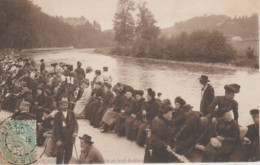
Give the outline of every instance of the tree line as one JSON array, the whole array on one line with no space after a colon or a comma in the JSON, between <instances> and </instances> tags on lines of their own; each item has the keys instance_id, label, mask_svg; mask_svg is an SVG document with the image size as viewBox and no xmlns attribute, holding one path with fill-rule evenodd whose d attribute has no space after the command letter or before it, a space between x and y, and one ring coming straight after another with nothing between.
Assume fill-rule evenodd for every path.
<instances>
[{"instance_id":1,"label":"tree line","mask_svg":"<svg viewBox=\"0 0 260 165\"><path fill-rule=\"evenodd\" d=\"M160 35L160 28L156 26L156 21L151 11L147 7L147 2L140 2L136 5L133 0L118 0L117 6L117 10L114 17L114 24L116 47L110 52L113 54L125 56L141 57L174 60L189 61L212 62L228 62L233 59L236 53L235 51L221 32L215 31L210 32L208 31L198 31L188 34L184 32L177 36L172 36L171 38L167 38Z\"/></svg>"},{"instance_id":2,"label":"tree line","mask_svg":"<svg viewBox=\"0 0 260 165\"><path fill-rule=\"evenodd\" d=\"M62 22L59 17L50 16L42 12L40 7L33 4L32 1L26 0L0 0L0 50L5 49L11 48L19 50L32 48L53 47L61 47L72 46L80 48L110 46L113 44L112 39L114 34L102 33L100 25L95 20L93 24L88 22L84 25L78 26L72 26L68 24Z\"/></svg>"}]
</instances>

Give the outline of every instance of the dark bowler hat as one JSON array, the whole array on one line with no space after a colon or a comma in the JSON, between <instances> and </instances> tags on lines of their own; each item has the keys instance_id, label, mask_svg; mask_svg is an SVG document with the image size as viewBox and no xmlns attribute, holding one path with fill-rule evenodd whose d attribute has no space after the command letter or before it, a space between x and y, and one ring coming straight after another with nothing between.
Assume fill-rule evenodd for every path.
<instances>
[{"instance_id":1,"label":"dark bowler hat","mask_svg":"<svg viewBox=\"0 0 260 165\"><path fill-rule=\"evenodd\" d=\"M95 73L96 74L101 75L101 71L100 70L96 70Z\"/></svg>"},{"instance_id":2,"label":"dark bowler hat","mask_svg":"<svg viewBox=\"0 0 260 165\"><path fill-rule=\"evenodd\" d=\"M44 62L44 59L41 59L40 62Z\"/></svg>"},{"instance_id":3,"label":"dark bowler hat","mask_svg":"<svg viewBox=\"0 0 260 165\"><path fill-rule=\"evenodd\" d=\"M84 142L90 143L88 144L93 144L95 142L91 141L92 137L88 135L84 134L82 137L78 137L81 139L86 141Z\"/></svg>"},{"instance_id":4,"label":"dark bowler hat","mask_svg":"<svg viewBox=\"0 0 260 165\"><path fill-rule=\"evenodd\" d=\"M153 88L149 88L147 91L148 95L149 95L154 98L155 96L155 92L151 89Z\"/></svg>"},{"instance_id":5,"label":"dark bowler hat","mask_svg":"<svg viewBox=\"0 0 260 165\"><path fill-rule=\"evenodd\" d=\"M100 85L102 85L102 82L98 81L96 82L95 83L95 84Z\"/></svg>"},{"instance_id":6,"label":"dark bowler hat","mask_svg":"<svg viewBox=\"0 0 260 165\"><path fill-rule=\"evenodd\" d=\"M228 84L230 85L226 85L225 84L224 89L227 90L231 91L235 93L239 93L240 89L240 85L236 84Z\"/></svg>"},{"instance_id":7,"label":"dark bowler hat","mask_svg":"<svg viewBox=\"0 0 260 165\"><path fill-rule=\"evenodd\" d=\"M188 111L192 109L193 107L189 104L185 104L183 107L183 111Z\"/></svg>"},{"instance_id":8,"label":"dark bowler hat","mask_svg":"<svg viewBox=\"0 0 260 165\"><path fill-rule=\"evenodd\" d=\"M110 89L112 88L112 85L109 83L105 82L104 85L105 86Z\"/></svg>"},{"instance_id":9,"label":"dark bowler hat","mask_svg":"<svg viewBox=\"0 0 260 165\"><path fill-rule=\"evenodd\" d=\"M135 95L138 95L143 96L144 92L141 90L135 90Z\"/></svg>"},{"instance_id":10,"label":"dark bowler hat","mask_svg":"<svg viewBox=\"0 0 260 165\"><path fill-rule=\"evenodd\" d=\"M250 111L251 116L252 115L256 115L259 114L259 109L253 109L251 110Z\"/></svg>"},{"instance_id":11,"label":"dark bowler hat","mask_svg":"<svg viewBox=\"0 0 260 165\"><path fill-rule=\"evenodd\" d=\"M186 104L186 101L179 96L175 98L175 103L178 103L182 106Z\"/></svg>"},{"instance_id":12,"label":"dark bowler hat","mask_svg":"<svg viewBox=\"0 0 260 165\"><path fill-rule=\"evenodd\" d=\"M198 79L201 80L203 80L209 82L210 80L209 81L208 76L204 75L200 75L202 76Z\"/></svg>"}]
</instances>

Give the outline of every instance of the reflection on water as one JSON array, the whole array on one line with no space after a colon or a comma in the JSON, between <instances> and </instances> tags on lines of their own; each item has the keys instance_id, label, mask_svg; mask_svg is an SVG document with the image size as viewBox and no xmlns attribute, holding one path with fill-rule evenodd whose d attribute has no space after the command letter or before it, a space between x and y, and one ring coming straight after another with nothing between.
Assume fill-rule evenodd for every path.
<instances>
[{"instance_id":1,"label":"reflection on water","mask_svg":"<svg viewBox=\"0 0 260 165\"><path fill-rule=\"evenodd\" d=\"M141 59L135 59L105 56L98 54L92 54L87 50L65 50L67 51L34 53L34 58L37 62L42 58L44 58L48 66L52 62L58 62L62 61L66 63L73 64L75 68L77 61L81 61L84 69L88 66L92 66L93 69L102 69L103 66L108 66L113 74L114 82L122 82L131 85L137 89L145 89L152 87L155 91L163 93L162 97L171 99L173 104L175 97L180 96L184 98L187 102L193 106L195 110L199 110L199 106L201 97L201 86L198 80L201 74L205 74L209 76L210 82L215 89L215 95L224 95L224 84L237 83L241 85L241 91L235 98L239 104L239 123L242 125L246 125L252 122L249 114L249 110L258 106L259 106L259 72L257 71L244 68L225 67L206 65L201 65L197 63L193 64L189 63L175 62L160 61Z\"/></svg>"}]
</instances>

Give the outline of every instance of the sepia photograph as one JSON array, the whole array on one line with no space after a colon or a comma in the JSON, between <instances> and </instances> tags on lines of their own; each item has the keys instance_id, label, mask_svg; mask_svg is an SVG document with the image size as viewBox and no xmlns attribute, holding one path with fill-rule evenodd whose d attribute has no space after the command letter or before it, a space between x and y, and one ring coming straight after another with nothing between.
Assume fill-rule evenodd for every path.
<instances>
[{"instance_id":1,"label":"sepia photograph","mask_svg":"<svg viewBox=\"0 0 260 165\"><path fill-rule=\"evenodd\" d=\"M259 128L260 85L259 72L259 0L56 0L0 0L0 164L123 164L168 163L255 163L260 161Z\"/></svg>"}]
</instances>

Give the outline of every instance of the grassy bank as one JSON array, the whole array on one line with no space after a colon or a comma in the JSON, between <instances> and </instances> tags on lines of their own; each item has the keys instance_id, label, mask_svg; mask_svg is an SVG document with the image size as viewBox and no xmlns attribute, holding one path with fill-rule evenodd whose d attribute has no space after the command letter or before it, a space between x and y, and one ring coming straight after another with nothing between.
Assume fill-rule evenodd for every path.
<instances>
[{"instance_id":1,"label":"grassy bank","mask_svg":"<svg viewBox=\"0 0 260 165\"><path fill-rule=\"evenodd\" d=\"M245 56L236 56L234 60L232 60L229 64L240 67L245 67L259 69L259 57L257 56L258 57L254 57L250 59L249 59ZM107 55L112 55L111 50L114 48L112 47L101 47L103 48L98 48L94 49L94 53L97 53Z\"/></svg>"}]
</instances>

